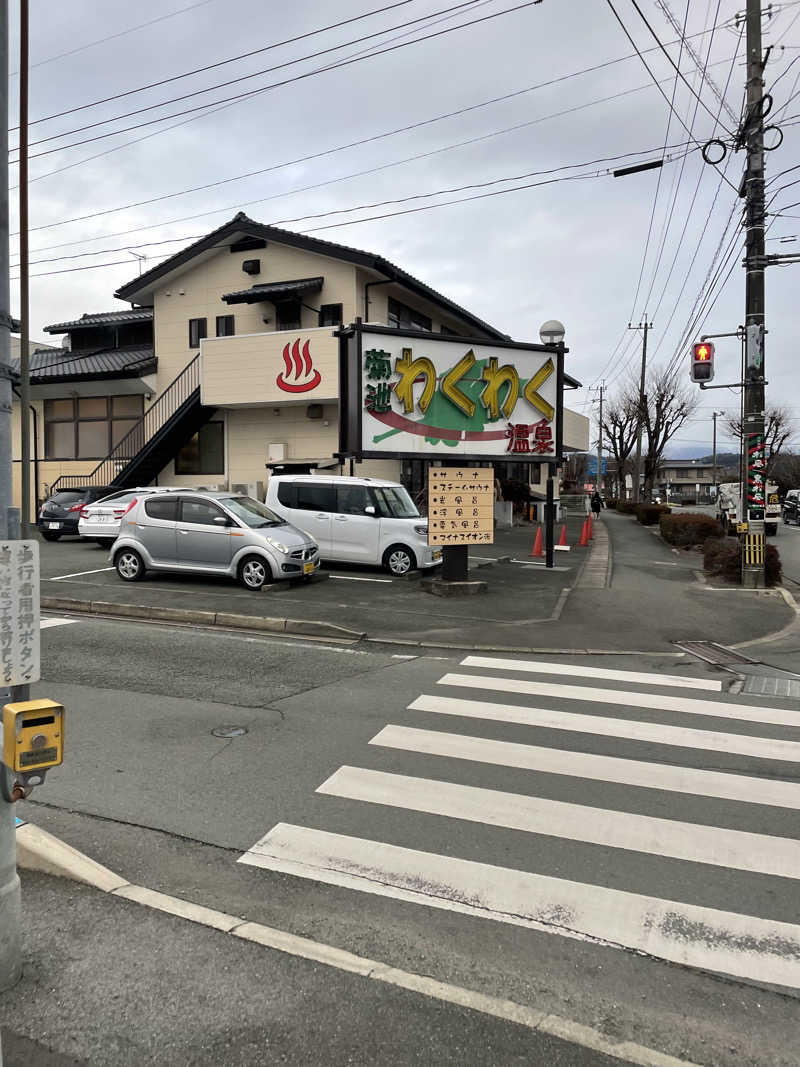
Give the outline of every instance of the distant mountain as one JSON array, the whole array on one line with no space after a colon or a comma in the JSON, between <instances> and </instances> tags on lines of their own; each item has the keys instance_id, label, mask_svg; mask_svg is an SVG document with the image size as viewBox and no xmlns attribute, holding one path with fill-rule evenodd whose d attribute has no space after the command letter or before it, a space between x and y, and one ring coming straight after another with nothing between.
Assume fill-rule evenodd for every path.
<instances>
[{"instance_id":1,"label":"distant mountain","mask_svg":"<svg viewBox=\"0 0 800 1067\"><path fill-rule=\"evenodd\" d=\"M697 446L685 445L678 445L668 448L667 459L695 459L699 463L712 463L713 455L711 447L706 451L699 452ZM718 451L717 456L717 466L737 466L739 461L739 452Z\"/></svg>"}]
</instances>

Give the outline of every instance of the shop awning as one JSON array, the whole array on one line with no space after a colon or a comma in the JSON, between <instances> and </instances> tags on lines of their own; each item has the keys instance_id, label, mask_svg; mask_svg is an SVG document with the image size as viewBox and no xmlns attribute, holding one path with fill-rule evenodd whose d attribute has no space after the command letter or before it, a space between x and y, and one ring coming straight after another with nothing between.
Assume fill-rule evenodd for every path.
<instances>
[{"instance_id":1,"label":"shop awning","mask_svg":"<svg viewBox=\"0 0 800 1067\"><path fill-rule=\"evenodd\" d=\"M304 294L321 290L324 280L323 276L303 279L292 280L254 285L248 289L224 294L222 298L227 304L249 304L263 302L279 303L301 298Z\"/></svg>"}]
</instances>

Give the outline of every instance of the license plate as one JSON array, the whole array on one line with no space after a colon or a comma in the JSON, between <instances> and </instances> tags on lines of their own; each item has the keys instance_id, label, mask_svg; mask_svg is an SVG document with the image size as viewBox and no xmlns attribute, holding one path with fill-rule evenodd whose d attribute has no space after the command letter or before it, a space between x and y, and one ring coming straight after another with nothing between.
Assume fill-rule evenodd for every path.
<instances>
[{"instance_id":1,"label":"license plate","mask_svg":"<svg viewBox=\"0 0 800 1067\"><path fill-rule=\"evenodd\" d=\"M437 550L432 553L432 556L433 560L439 560L441 557L441 550Z\"/></svg>"},{"instance_id":2,"label":"license plate","mask_svg":"<svg viewBox=\"0 0 800 1067\"><path fill-rule=\"evenodd\" d=\"M313 561L305 563L303 569L303 573L307 575L313 573L315 568L315 565Z\"/></svg>"},{"instance_id":3,"label":"license plate","mask_svg":"<svg viewBox=\"0 0 800 1067\"><path fill-rule=\"evenodd\" d=\"M49 529L53 530L57 530L61 528L61 524L58 522L50 522L47 524Z\"/></svg>"},{"instance_id":4,"label":"license plate","mask_svg":"<svg viewBox=\"0 0 800 1067\"><path fill-rule=\"evenodd\" d=\"M100 523L105 523L111 521L110 516L102 515L96 515L92 517L89 521L94 521Z\"/></svg>"}]
</instances>

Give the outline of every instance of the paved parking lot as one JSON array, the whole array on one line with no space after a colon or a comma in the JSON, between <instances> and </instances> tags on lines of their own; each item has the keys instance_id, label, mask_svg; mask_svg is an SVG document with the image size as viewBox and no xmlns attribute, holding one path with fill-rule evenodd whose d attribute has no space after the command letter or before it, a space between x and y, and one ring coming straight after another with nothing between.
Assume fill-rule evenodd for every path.
<instances>
[{"instance_id":1,"label":"paved parking lot","mask_svg":"<svg viewBox=\"0 0 800 1067\"><path fill-rule=\"evenodd\" d=\"M376 567L330 564L311 582L276 582L256 594L225 578L150 572L141 583L123 583L110 563L108 550L90 542L71 538L41 545L42 595L82 601L175 608L328 622L378 636L407 637L414 640L463 641L466 629L474 629L473 641L479 642L481 627L487 624L519 624L550 619L562 600L563 590L574 582L574 570L584 561L585 549L556 553L556 568L548 572L543 560L530 557L536 529L529 526L497 531L495 544L483 547L469 560L472 573L488 582L488 591L481 596L448 599L432 596L421 588L420 577L434 572L416 572L405 578L395 578ZM569 521L568 536L574 545L578 538L578 519Z\"/></svg>"}]
</instances>

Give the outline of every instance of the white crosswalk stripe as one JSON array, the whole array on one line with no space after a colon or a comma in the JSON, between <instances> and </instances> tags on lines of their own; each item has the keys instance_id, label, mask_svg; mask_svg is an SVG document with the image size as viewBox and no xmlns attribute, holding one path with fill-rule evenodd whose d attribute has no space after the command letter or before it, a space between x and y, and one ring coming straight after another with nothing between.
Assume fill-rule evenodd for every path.
<instances>
[{"instance_id":1,"label":"white crosswalk stripe","mask_svg":"<svg viewBox=\"0 0 800 1067\"><path fill-rule=\"evenodd\" d=\"M800 711L724 699L718 680L489 656L466 656L459 671L450 672L392 716L414 715L414 724L388 722L357 755L359 766L341 766L316 788L323 811L337 812L337 831L365 806L368 836L280 823L241 857L241 862L329 884L587 940L596 940L724 974L800 989L800 924L796 924L796 883L800 876L800 834L790 812L800 810L800 783L792 766L800 763ZM533 846L513 852L521 869L508 862L510 833L529 835ZM452 732L428 728L430 716L447 716ZM585 849L601 849L607 860L598 868ZM469 841L471 858L454 856L459 841ZM456 694L463 689L478 690L473 700ZM731 733L718 730L720 719L729 721ZM682 864L678 878L668 876L675 864ZM639 881L629 889L625 881L635 873ZM507 693L508 703L486 698ZM428 832L438 846L426 849ZM547 679L574 678L576 685Z\"/></svg>"}]
</instances>

